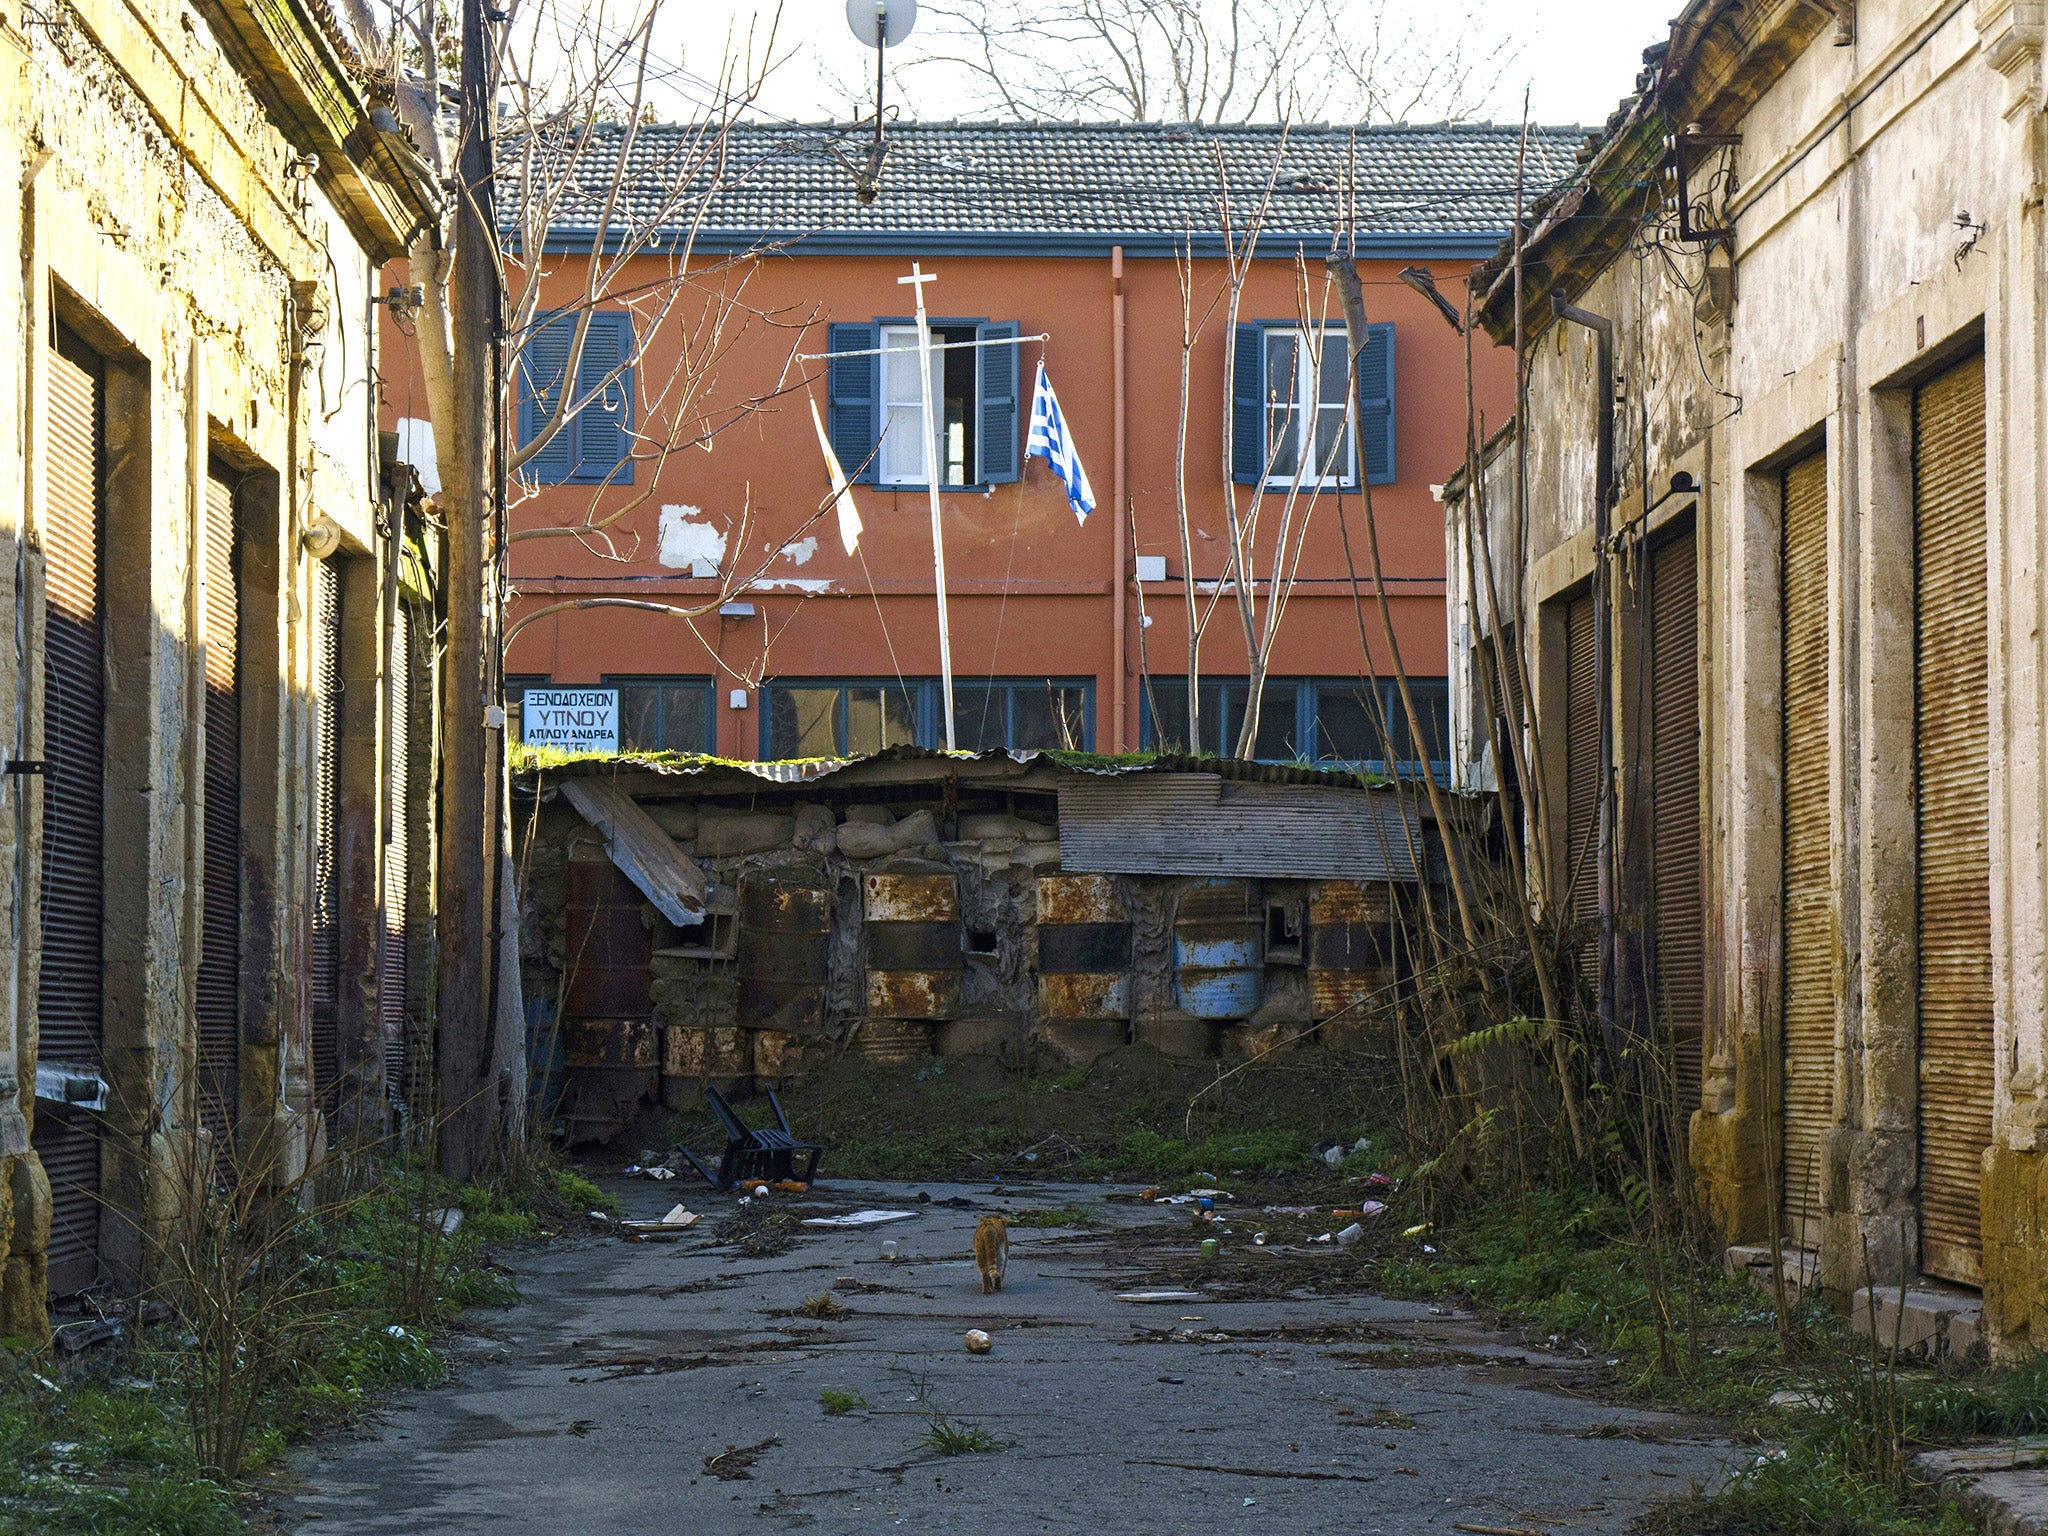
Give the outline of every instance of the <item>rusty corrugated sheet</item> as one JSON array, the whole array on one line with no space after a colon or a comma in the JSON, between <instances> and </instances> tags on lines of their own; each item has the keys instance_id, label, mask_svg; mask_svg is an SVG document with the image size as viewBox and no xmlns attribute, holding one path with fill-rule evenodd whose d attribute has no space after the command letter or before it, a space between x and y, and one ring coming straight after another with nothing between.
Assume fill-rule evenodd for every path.
<instances>
[{"instance_id":1,"label":"rusty corrugated sheet","mask_svg":"<svg viewBox=\"0 0 2048 1536\"><path fill-rule=\"evenodd\" d=\"M610 784L579 778L563 785L563 792L586 821L603 833L608 856L670 922L685 928L702 922L707 885L702 871L632 798Z\"/></svg>"},{"instance_id":2,"label":"rusty corrugated sheet","mask_svg":"<svg viewBox=\"0 0 2048 1536\"><path fill-rule=\"evenodd\" d=\"M1827 483L1825 450L1819 450L1785 467L1781 477L1782 852L1783 918L1781 1139L1779 1152L1784 1230L1796 1244L1817 1242L1820 1222L1820 1146L1833 1120L1835 994L1833 987L1828 764Z\"/></svg>"},{"instance_id":3,"label":"rusty corrugated sheet","mask_svg":"<svg viewBox=\"0 0 2048 1536\"><path fill-rule=\"evenodd\" d=\"M1413 881L1419 834L1416 818L1392 796L1323 786L1240 782L1207 773L1157 773L1116 779L1076 778L1058 786L1061 868L1078 872L1200 876L1250 873L1262 877Z\"/></svg>"},{"instance_id":4,"label":"rusty corrugated sheet","mask_svg":"<svg viewBox=\"0 0 2048 1536\"><path fill-rule=\"evenodd\" d=\"M1993 996L1991 975L1985 369L1981 353L1952 366L1915 390L1913 415L1916 612L1915 689L1922 1269L1972 1287L1983 1285L1980 1219L1983 1155L1991 1141L1994 1080Z\"/></svg>"},{"instance_id":5,"label":"rusty corrugated sheet","mask_svg":"<svg viewBox=\"0 0 2048 1536\"><path fill-rule=\"evenodd\" d=\"M884 1063L901 1064L925 1059L933 1054L934 1024L925 1020L894 1017L873 1017L861 1021L853 1040L853 1049L866 1059Z\"/></svg>"}]
</instances>

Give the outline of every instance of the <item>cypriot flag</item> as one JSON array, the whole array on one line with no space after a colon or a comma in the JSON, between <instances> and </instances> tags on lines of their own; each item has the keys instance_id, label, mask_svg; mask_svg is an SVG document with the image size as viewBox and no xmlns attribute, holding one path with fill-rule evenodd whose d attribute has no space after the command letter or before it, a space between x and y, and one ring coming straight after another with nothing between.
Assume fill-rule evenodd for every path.
<instances>
[{"instance_id":1,"label":"cypriot flag","mask_svg":"<svg viewBox=\"0 0 2048 1536\"><path fill-rule=\"evenodd\" d=\"M846 553L851 554L855 552L863 527L853 499L848 481L832 447L814 399L809 403L834 494L840 536Z\"/></svg>"}]
</instances>

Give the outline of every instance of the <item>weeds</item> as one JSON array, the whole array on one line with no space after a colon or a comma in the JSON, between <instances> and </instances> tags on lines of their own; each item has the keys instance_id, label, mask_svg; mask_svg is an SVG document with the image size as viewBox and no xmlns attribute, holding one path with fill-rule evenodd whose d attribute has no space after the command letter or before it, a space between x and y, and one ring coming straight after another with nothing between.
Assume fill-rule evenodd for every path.
<instances>
[{"instance_id":1,"label":"weeds","mask_svg":"<svg viewBox=\"0 0 2048 1536\"><path fill-rule=\"evenodd\" d=\"M1004 1449L1003 1442L982 1426L954 1422L931 1396L928 1377L921 1376L917 1381L914 1400L926 1423L925 1433L917 1440L916 1445L942 1456L951 1456L995 1453Z\"/></svg>"},{"instance_id":2,"label":"weeds","mask_svg":"<svg viewBox=\"0 0 2048 1536\"><path fill-rule=\"evenodd\" d=\"M859 1391L827 1388L820 1392L820 1401L825 1413L832 1416L843 1416L858 1409L865 1410L871 1406Z\"/></svg>"},{"instance_id":3,"label":"weeds","mask_svg":"<svg viewBox=\"0 0 2048 1536\"><path fill-rule=\"evenodd\" d=\"M810 1297L795 1309L797 1315L816 1320L828 1320L843 1317L847 1309L837 1302L830 1289L818 1295Z\"/></svg>"}]
</instances>

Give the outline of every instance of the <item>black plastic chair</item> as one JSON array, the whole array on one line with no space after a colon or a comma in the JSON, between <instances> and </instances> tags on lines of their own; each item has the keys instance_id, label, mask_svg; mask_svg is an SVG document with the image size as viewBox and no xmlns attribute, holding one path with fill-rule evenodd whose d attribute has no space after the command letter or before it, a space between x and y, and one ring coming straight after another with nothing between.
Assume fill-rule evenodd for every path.
<instances>
[{"instance_id":1,"label":"black plastic chair","mask_svg":"<svg viewBox=\"0 0 2048 1536\"><path fill-rule=\"evenodd\" d=\"M717 1189L728 1190L743 1182L798 1179L795 1164L798 1154L809 1154L801 1182L812 1183L824 1148L795 1139L777 1095L769 1090L768 1099L779 1128L749 1129L717 1088L707 1084L705 1090L706 1103L729 1139L716 1174L686 1146L678 1149L696 1170Z\"/></svg>"}]
</instances>

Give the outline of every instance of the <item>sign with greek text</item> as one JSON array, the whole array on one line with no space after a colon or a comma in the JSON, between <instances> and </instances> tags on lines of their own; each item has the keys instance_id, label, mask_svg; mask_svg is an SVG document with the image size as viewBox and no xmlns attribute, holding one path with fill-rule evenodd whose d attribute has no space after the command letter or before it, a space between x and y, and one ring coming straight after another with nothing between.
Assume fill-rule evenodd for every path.
<instances>
[{"instance_id":1,"label":"sign with greek text","mask_svg":"<svg viewBox=\"0 0 2048 1536\"><path fill-rule=\"evenodd\" d=\"M528 746L544 746L579 752L616 752L618 748L618 694L616 689L552 689L528 688L524 693L522 717L522 740Z\"/></svg>"}]
</instances>

